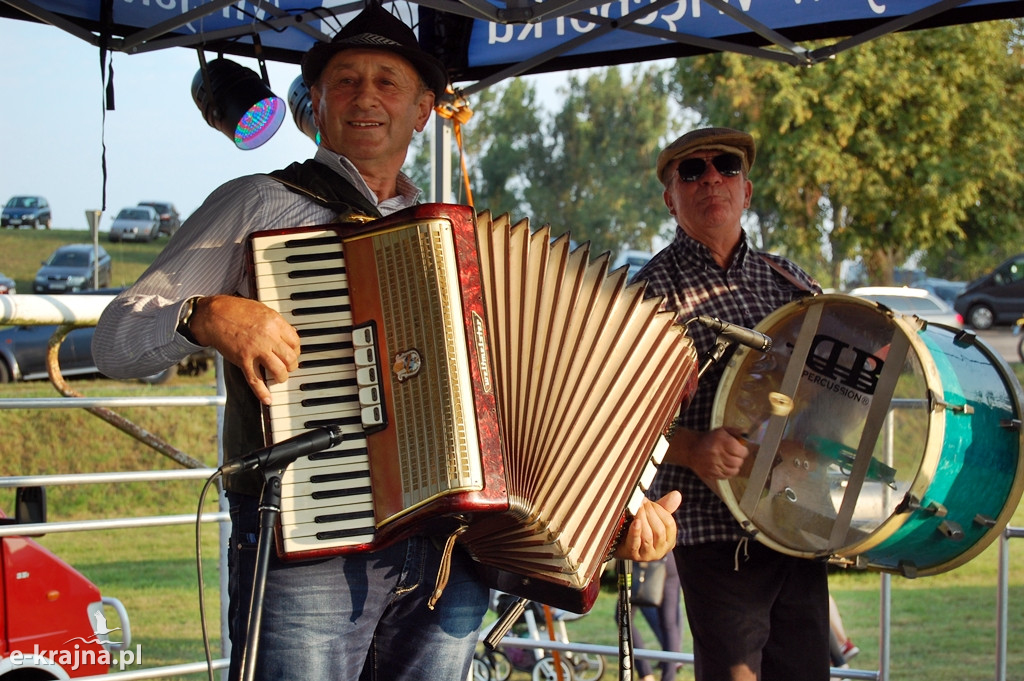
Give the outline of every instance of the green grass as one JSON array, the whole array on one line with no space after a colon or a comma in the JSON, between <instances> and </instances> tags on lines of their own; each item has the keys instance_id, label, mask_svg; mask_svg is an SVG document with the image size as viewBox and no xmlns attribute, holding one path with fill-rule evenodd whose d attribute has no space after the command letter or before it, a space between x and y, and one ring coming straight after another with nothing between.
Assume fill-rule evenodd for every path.
<instances>
[{"instance_id":1,"label":"green grass","mask_svg":"<svg viewBox=\"0 0 1024 681\"><path fill-rule=\"evenodd\" d=\"M142 646L145 667L203 660L192 526L180 527L49 534L39 541L69 562L97 584L103 594L120 598L130 612L134 642ZM976 681L994 678L997 550L995 543L973 561L945 574L914 580L892 577L891 680ZM82 410L4 410L3 417L4 456L0 460L0 475L160 469L176 465ZM53 488L48 494L51 520L148 515L162 513L195 513L200 482ZM879 574L839 569L832 574L831 589L840 606L848 632L863 652L853 661L856 668L873 670L879 667ZM193 456L212 465L215 461L215 408L138 408L119 411ZM1008 678L1024 679L1024 574L1019 548L1011 541ZM75 380L75 389L86 395L117 394L148 395L214 394L213 373L198 377L177 377L169 386L154 386L99 380ZM570 641L615 646L614 593L603 591L591 613L568 624ZM216 562L218 538L216 526L206 525L203 530L207 602L215 656L219 656L219 607ZM0 385L0 398L54 396L56 391L45 383ZM615 658L609 658L604 680L615 679ZM1024 516L1019 508L1010 524L1024 527ZM678 679L692 679L692 667L685 666ZM693 652L688 632L684 635L683 652ZM515 672L514 681L530 678L525 672ZM654 641L641 617L637 625ZM10 497L5 495L0 506L9 509Z\"/></svg>"},{"instance_id":2,"label":"green grass","mask_svg":"<svg viewBox=\"0 0 1024 681\"><path fill-rule=\"evenodd\" d=\"M1 229L0 234L0 272L14 279L19 293L31 293L34 276L41 264L59 246L72 243L92 243L90 231L84 230L23 230ZM150 243L119 242L110 244L105 233L99 233L99 242L110 254L112 261L112 287L121 287L134 282L151 262L167 242L167 236Z\"/></svg>"}]
</instances>

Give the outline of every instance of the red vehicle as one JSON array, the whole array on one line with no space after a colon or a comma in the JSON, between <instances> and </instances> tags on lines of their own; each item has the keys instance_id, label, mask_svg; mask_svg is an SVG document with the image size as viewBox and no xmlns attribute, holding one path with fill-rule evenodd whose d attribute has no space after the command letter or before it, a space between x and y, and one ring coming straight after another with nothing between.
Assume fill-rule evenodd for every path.
<instances>
[{"instance_id":1,"label":"red vehicle","mask_svg":"<svg viewBox=\"0 0 1024 681\"><path fill-rule=\"evenodd\" d=\"M107 673L112 664L123 667L127 658L134 658L135 652L127 648L130 638L127 614L118 599L101 597L99 589L79 572L31 538L19 536L0 536L0 679L34 680L66 679ZM19 488L18 493L18 509L13 520L0 511L0 524L5 526L16 523L39 522L45 517L45 498L41 488ZM104 605L114 609L121 625L112 629L107 626ZM110 633L115 633L115 642L110 641Z\"/></svg>"}]
</instances>

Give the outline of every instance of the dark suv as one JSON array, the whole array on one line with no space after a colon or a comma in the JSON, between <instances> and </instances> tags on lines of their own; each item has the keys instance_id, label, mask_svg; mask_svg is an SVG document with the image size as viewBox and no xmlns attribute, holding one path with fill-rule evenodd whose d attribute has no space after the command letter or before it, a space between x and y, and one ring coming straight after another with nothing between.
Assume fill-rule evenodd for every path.
<instances>
[{"instance_id":1,"label":"dark suv","mask_svg":"<svg viewBox=\"0 0 1024 681\"><path fill-rule=\"evenodd\" d=\"M962 293L956 299L954 307L972 327L982 330L1001 324L1011 324L1024 315L1024 252L1008 259L987 274L969 283Z\"/></svg>"},{"instance_id":2,"label":"dark suv","mask_svg":"<svg viewBox=\"0 0 1024 681\"><path fill-rule=\"evenodd\" d=\"M4 227L19 228L23 226L29 227L50 229L51 223L51 210L47 200L39 196L14 196L5 204L0 215L0 226Z\"/></svg>"},{"instance_id":3,"label":"dark suv","mask_svg":"<svg viewBox=\"0 0 1024 681\"><path fill-rule=\"evenodd\" d=\"M149 206L154 208L160 216L160 226L159 233L170 236L174 234L180 226L180 216L173 203L168 202L147 201L143 202L139 202L138 206Z\"/></svg>"}]
</instances>

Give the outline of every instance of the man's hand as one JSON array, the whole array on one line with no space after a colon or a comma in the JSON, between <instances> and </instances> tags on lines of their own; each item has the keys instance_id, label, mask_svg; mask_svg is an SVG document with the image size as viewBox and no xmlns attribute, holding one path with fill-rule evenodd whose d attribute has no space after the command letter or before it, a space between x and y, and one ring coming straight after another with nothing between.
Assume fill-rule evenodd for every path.
<instances>
[{"instance_id":1,"label":"man's hand","mask_svg":"<svg viewBox=\"0 0 1024 681\"><path fill-rule=\"evenodd\" d=\"M750 452L745 443L734 433L724 428L717 429L706 432L679 429L673 437L664 462L688 467L713 490L717 490L717 481L727 479L737 475Z\"/></svg>"},{"instance_id":2,"label":"man's hand","mask_svg":"<svg viewBox=\"0 0 1024 681\"><path fill-rule=\"evenodd\" d=\"M633 519L626 535L615 549L615 558L639 561L650 561L659 559L671 552L676 543L677 529L672 513L678 508L682 499L680 492L672 491L656 501L645 500L641 507Z\"/></svg>"},{"instance_id":3,"label":"man's hand","mask_svg":"<svg viewBox=\"0 0 1024 681\"><path fill-rule=\"evenodd\" d=\"M270 405L271 395L262 375L277 382L287 380L288 373L297 369L300 349L300 339L295 329L279 314L259 301L229 295L219 295L199 298L188 326L198 342L218 350L226 360L240 368L252 390L262 403Z\"/></svg>"}]
</instances>

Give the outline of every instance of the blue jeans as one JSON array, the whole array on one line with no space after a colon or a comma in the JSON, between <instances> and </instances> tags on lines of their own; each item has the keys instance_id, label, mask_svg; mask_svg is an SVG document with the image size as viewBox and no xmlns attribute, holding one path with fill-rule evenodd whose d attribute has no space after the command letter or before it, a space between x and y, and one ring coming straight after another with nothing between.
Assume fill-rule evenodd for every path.
<instances>
[{"instance_id":1,"label":"blue jeans","mask_svg":"<svg viewBox=\"0 0 1024 681\"><path fill-rule=\"evenodd\" d=\"M487 608L488 590L479 580L472 561L459 549L454 550L448 584L433 611L426 604L434 587L442 552L440 542L428 537L414 537L377 551L308 561L283 562L272 551L266 585L256 670L258 680L349 681L458 681L467 678L480 625ZM256 498L228 493L233 524L229 561L229 611L232 648L230 679L239 679L255 565L259 518Z\"/></svg>"}]
</instances>

